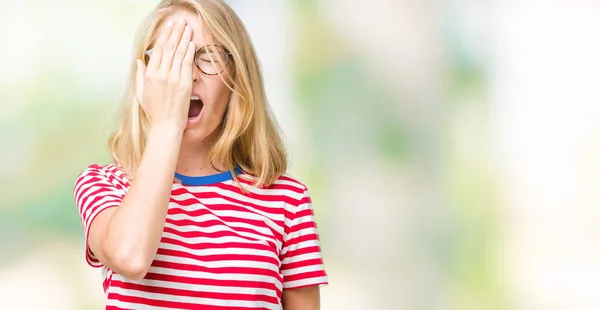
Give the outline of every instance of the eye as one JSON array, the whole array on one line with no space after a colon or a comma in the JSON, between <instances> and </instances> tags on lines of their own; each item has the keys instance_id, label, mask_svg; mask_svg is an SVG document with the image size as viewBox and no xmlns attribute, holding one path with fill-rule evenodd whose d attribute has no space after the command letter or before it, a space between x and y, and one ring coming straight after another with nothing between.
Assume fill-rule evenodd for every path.
<instances>
[{"instance_id":1,"label":"eye","mask_svg":"<svg viewBox=\"0 0 600 310\"><path fill-rule=\"evenodd\" d=\"M228 64L230 60L227 53L223 47L216 45L206 45L198 50L196 56L195 61L200 70L206 74L213 75L217 74L223 71Z\"/></svg>"},{"instance_id":2,"label":"eye","mask_svg":"<svg viewBox=\"0 0 600 310\"><path fill-rule=\"evenodd\" d=\"M211 62L211 58L213 62L221 62L223 58L223 56L217 53L201 53L197 59L203 62Z\"/></svg>"}]
</instances>

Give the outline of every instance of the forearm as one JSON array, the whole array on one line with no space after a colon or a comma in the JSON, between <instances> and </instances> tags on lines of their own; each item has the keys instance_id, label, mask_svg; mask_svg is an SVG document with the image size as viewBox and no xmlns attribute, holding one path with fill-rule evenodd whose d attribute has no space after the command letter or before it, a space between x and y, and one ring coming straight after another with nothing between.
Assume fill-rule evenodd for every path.
<instances>
[{"instance_id":1,"label":"forearm","mask_svg":"<svg viewBox=\"0 0 600 310\"><path fill-rule=\"evenodd\" d=\"M181 140L181 133L175 129L153 126L149 134L144 154L133 181L119 208L116 209L109 222L103 240L104 252L114 264L121 266L126 265L126 268L141 277L146 273L155 255L160 242L162 232L164 227Z\"/></svg>"}]
</instances>

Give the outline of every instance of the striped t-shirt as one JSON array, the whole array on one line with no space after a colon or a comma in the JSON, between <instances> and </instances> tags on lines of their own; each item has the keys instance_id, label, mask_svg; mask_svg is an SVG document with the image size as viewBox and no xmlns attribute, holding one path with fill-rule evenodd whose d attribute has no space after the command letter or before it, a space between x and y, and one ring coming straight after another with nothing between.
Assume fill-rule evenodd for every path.
<instances>
[{"instance_id":1,"label":"striped t-shirt","mask_svg":"<svg viewBox=\"0 0 600 310\"><path fill-rule=\"evenodd\" d=\"M145 278L141 280L130 280L110 270L97 259L87 245L87 238L92 221L103 210L119 206L127 191L130 183L118 165L110 164L105 166L91 165L79 175L75 183L74 196L86 236L86 260L92 267L102 267L104 291L107 297L107 309L282 309L282 291L288 289L327 284L328 280L323 264L313 210L306 186L288 175L281 176L272 186L260 188L252 186L249 175L240 172L238 179L248 192L241 191L230 172L201 177L189 177L176 174L181 183L173 182L168 213L157 254Z\"/></svg>"}]
</instances>

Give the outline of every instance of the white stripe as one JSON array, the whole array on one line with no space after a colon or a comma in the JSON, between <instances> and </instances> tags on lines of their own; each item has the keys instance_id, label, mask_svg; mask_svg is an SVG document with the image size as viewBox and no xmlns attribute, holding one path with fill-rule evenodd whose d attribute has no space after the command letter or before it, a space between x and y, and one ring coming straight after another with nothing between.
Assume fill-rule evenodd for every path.
<instances>
[{"instance_id":1,"label":"white stripe","mask_svg":"<svg viewBox=\"0 0 600 310\"><path fill-rule=\"evenodd\" d=\"M251 212L259 214L269 218L279 219L283 220L283 214L277 213L272 213L257 209L255 207L243 204L244 201L241 203L231 201L226 199L222 197L213 197L209 198L200 198L202 199L201 203L210 209L210 206L219 204L222 205L230 205L250 210ZM189 193L182 193L184 194L172 195L172 198L177 200L196 199L200 199ZM185 210L193 209L197 207L196 205L190 206L186 206L180 205L176 203L171 203L178 206ZM273 210L278 212L278 209ZM269 209L268 206L264 208ZM281 209L281 206L277 207Z\"/></svg>"},{"instance_id":2,"label":"white stripe","mask_svg":"<svg viewBox=\"0 0 600 310\"><path fill-rule=\"evenodd\" d=\"M76 193L76 200L79 201L83 200L86 197L90 196L89 192L90 193L94 191L92 188L97 186L98 182L90 183L88 181L91 177L86 176L84 181L80 184Z\"/></svg>"},{"instance_id":3,"label":"white stripe","mask_svg":"<svg viewBox=\"0 0 600 310\"><path fill-rule=\"evenodd\" d=\"M168 255L157 254L155 257L155 260L184 264L202 266L208 268L229 268L233 267L250 268L254 268L264 270L269 270L278 273L279 271L279 266L271 263L265 262L253 261L243 260L245 261L237 260L230 260L208 261L204 261L183 257L179 257Z\"/></svg>"},{"instance_id":4,"label":"white stripe","mask_svg":"<svg viewBox=\"0 0 600 310\"><path fill-rule=\"evenodd\" d=\"M285 270L282 272L283 276L288 276L305 273L324 270L323 266L322 264L318 264L316 265L304 266L292 269Z\"/></svg>"},{"instance_id":5,"label":"white stripe","mask_svg":"<svg viewBox=\"0 0 600 310\"><path fill-rule=\"evenodd\" d=\"M241 231L237 231L228 226L224 224L217 225L213 225L209 227L201 227L193 225L188 225L176 226L176 224L168 222L165 222L165 227L168 227L179 232L211 233L224 232L222 231L232 232L241 236L253 239L264 240L265 236L250 232ZM179 240L195 240L196 238L183 237L171 234L172 238L176 238ZM266 235L270 235L274 238L270 241L276 242L278 245L279 243L270 231ZM248 242L248 239L239 238L240 241ZM257 230L255 226L250 226L249 229ZM163 232L164 237L167 233L168 232ZM240 225L235 227L245 227Z\"/></svg>"},{"instance_id":6,"label":"white stripe","mask_svg":"<svg viewBox=\"0 0 600 310\"><path fill-rule=\"evenodd\" d=\"M249 216L246 212L233 211L229 211L227 216L231 216L235 217L240 220L235 222L229 221L225 222L219 217L214 214L205 214L197 216L191 216L187 214L183 213L175 214L169 214L167 218L174 220L188 220L199 223L214 220L224 223L223 225L229 227L240 227L253 229L263 234L272 235L272 231L268 227L264 227L251 224L243 221ZM264 218L258 218L258 220L264 220ZM271 225L276 226L275 224L271 222ZM200 228L200 227L194 225L193 227ZM190 224L185 226L191 226Z\"/></svg>"},{"instance_id":7,"label":"white stripe","mask_svg":"<svg viewBox=\"0 0 600 310\"><path fill-rule=\"evenodd\" d=\"M270 201L260 200L248 197L232 191L219 188L213 187L210 192L218 194L222 196L234 199L239 201L246 202L259 206L266 208L272 208L277 209L282 207L286 204L282 201ZM200 193L202 188L203 187L188 187L187 190L194 193Z\"/></svg>"},{"instance_id":8,"label":"white stripe","mask_svg":"<svg viewBox=\"0 0 600 310\"><path fill-rule=\"evenodd\" d=\"M292 180L285 180L279 179L274 182L274 184L281 184L293 186L299 189L305 190L305 186L300 182L290 175L286 174L284 174L284 176Z\"/></svg>"},{"instance_id":9,"label":"white stripe","mask_svg":"<svg viewBox=\"0 0 600 310\"><path fill-rule=\"evenodd\" d=\"M273 210L275 213L268 212L261 209L258 209L253 206L246 205L241 203L233 202L225 199L221 197L215 197L213 198L203 198L202 201L203 205L210 209L211 205L230 205L249 210L250 212L258 214L270 219L272 219L280 221L284 221L284 215L282 212L278 212L281 208Z\"/></svg>"},{"instance_id":10,"label":"white stripe","mask_svg":"<svg viewBox=\"0 0 600 310\"><path fill-rule=\"evenodd\" d=\"M297 217L293 222L292 228L294 226L295 226L306 223L309 223L314 222L314 219L311 213L306 215L301 217ZM298 231L300 232L305 231L309 229L313 229L314 230L316 226L316 224L315 223L314 227L305 228L305 229Z\"/></svg>"},{"instance_id":11,"label":"white stripe","mask_svg":"<svg viewBox=\"0 0 600 310\"><path fill-rule=\"evenodd\" d=\"M313 234L317 235L317 229L314 227L311 227L303 229L290 233L286 239L284 240L290 241L294 239L298 238L302 236L305 236Z\"/></svg>"},{"instance_id":12,"label":"white stripe","mask_svg":"<svg viewBox=\"0 0 600 310\"><path fill-rule=\"evenodd\" d=\"M276 253L270 251L250 249L244 248L226 248L204 249L201 250L195 249L194 250L187 247L166 243L161 242L160 247L166 249L187 252L193 255L201 256L220 255L241 255L254 255L268 257L273 259L278 260Z\"/></svg>"},{"instance_id":13,"label":"white stripe","mask_svg":"<svg viewBox=\"0 0 600 310\"><path fill-rule=\"evenodd\" d=\"M96 176L91 176L92 170L87 170L80 175L78 180L77 181L77 185L74 191L76 199L80 199L81 193L82 192L84 188L89 188L89 187L94 185L94 183L89 183L89 180Z\"/></svg>"},{"instance_id":14,"label":"white stripe","mask_svg":"<svg viewBox=\"0 0 600 310\"><path fill-rule=\"evenodd\" d=\"M173 310L173 308L155 307L156 306L143 305L135 303L124 302L114 299L108 299L107 302L107 306L111 306L123 309L134 309L155 310Z\"/></svg>"},{"instance_id":15,"label":"white stripe","mask_svg":"<svg viewBox=\"0 0 600 310\"><path fill-rule=\"evenodd\" d=\"M126 174L117 166L113 164L110 164L105 167L106 174L107 173L109 173L113 175L120 181L124 183L129 183L129 179L128 179Z\"/></svg>"},{"instance_id":16,"label":"white stripe","mask_svg":"<svg viewBox=\"0 0 600 310\"><path fill-rule=\"evenodd\" d=\"M268 245L267 240L250 240L237 236L232 236L210 237L196 237L192 238L179 236L179 235L169 232L163 232L162 236L178 240L179 241L194 245L196 244L209 243L219 244L232 243L238 243L255 244ZM171 227L173 225L169 224L167 226Z\"/></svg>"},{"instance_id":17,"label":"white stripe","mask_svg":"<svg viewBox=\"0 0 600 310\"><path fill-rule=\"evenodd\" d=\"M280 286L278 282L272 276L266 275L260 275L241 273L213 273L209 272L197 271L184 270L151 266L148 272L151 273L155 273L163 275L170 275L175 276L188 277L198 279L226 280L245 281L261 282L262 283L274 284L278 287ZM132 282L128 280L124 280L127 282Z\"/></svg>"},{"instance_id":18,"label":"white stripe","mask_svg":"<svg viewBox=\"0 0 600 310\"><path fill-rule=\"evenodd\" d=\"M278 189L258 188L251 185L245 184L241 185L251 193L267 196L284 196L298 200L302 198L303 194L296 191L291 190L287 189ZM204 186L202 187L193 187L193 192L198 193L213 193L217 190L224 190L230 193L235 193L235 192L215 186ZM238 188L237 184L232 180L228 181L223 183L224 184L236 188ZM185 187L187 189L191 188Z\"/></svg>"},{"instance_id":19,"label":"white stripe","mask_svg":"<svg viewBox=\"0 0 600 310\"><path fill-rule=\"evenodd\" d=\"M215 215L217 219L220 217L233 217L239 219L240 222L244 222L245 220L249 220L262 221L266 224L273 229L277 230L282 228L274 222L273 216L269 216L248 210L241 211L237 210L226 210L216 209L209 208L213 205L209 204L206 204L190 206L186 206L180 205L176 203L170 203L169 209L174 209L181 210L185 212L194 212L197 210L204 208L208 209L211 213ZM284 218L283 214L276 216L278 221L283 222Z\"/></svg>"},{"instance_id":20,"label":"white stripe","mask_svg":"<svg viewBox=\"0 0 600 310\"><path fill-rule=\"evenodd\" d=\"M314 239L313 240L309 240L300 242L289 246L290 247L286 247L286 249L284 253L287 253L288 251L300 249L309 247L318 246L319 246L319 244L318 240ZM294 239L289 239L292 240Z\"/></svg>"},{"instance_id":21,"label":"white stripe","mask_svg":"<svg viewBox=\"0 0 600 310\"><path fill-rule=\"evenodd\" d=\"M316 285L320 283L327 283L328 281L327 275L323 277L319 277L304 279L293 281L286 282L284 285L284 289L288 289L296 287L305 286Z\"/></svg>"},{"instance_id":22,"label":"white stripe","mask_svg":"<svg viewBox=\"0 0 600 310\"><path fill-rule=\"evenodd\" d=\"M165 237L173 239L183 243L186 250L190 250L194 245L205 243L213 243L222 244L226 242L223 238L231 238L230 242L235 242L247 244L257 244L264 245L268 247L273 247L269 242L270 241L275 244L275 248L274 246L273 249L276 253L279 253L282 245L280 241L274 239L270 240L266 240L264 237L249 233L239 232L235 233L241 236L237 237L233 236L223 237L194 237L196 238L183 237L173 233L169 232L163 232L162 237ZM243 251L247 248L237 246L236 248L240 249ZM161 244L172 244L172 242L161 242ZM252 250L259 251L263 250L257 249ZM248 238L253 239L248 241Z\"/></svg>"},{"instance_id":23,"label":"white stripe","mask_svg":"<svg viewBox=\"0 0 600 310\"><path fill-rule=\"evenodd\" d=\"M196 238L182 237L170 232L163 232L162 237L170 238L187 244L192 245L207 243L225 244L226 243L237 243L252 244L263 245L269 247L271 247L270 241L275 243L276 248L273 248L274 251L279 252L281 245L280 241L274 240L266 240L262 239L254 240L249 240L245 238L234 236L210 237L194 237Z\"/></svg>"},{"instance_id":24,"label":"white stripe","mask_svg":"<svg viewBox=\"0 0 600 310\"><path fill-rule=\"evenodd\" d=\"M278 298L277 297L277 292L271 289L259 288L238 287L232 286L216 286L195 284L166 281L156 280L145 280L136 281L136 283L146 286L162 288L166 288L186 290L207 292L214 293L241 294L260 295Z\"/></svg>"},{"instance_id":25,"label":"white stripe","mask_svg":"<svg viewBox=\"0 0 600 310\"><path fill-rule=\"evenodd\" d=\"M288 189L281 189L259 188L255 187L251 185L243 184L242 185L245 189L251 193L266 196L284 196L290 198L294 200L300 200L304 197L302 192L295 191ZM279 184L284 185L281 183L274 183ZM293 186L297 188L299 186ZM292 185L290 184L284 184L287 185ZM235 186L237 185L232 185Z\"/></svg>"},{"instance_id":26,"label":"white stripe","mask_svg":"<svg viewBox=\"0 0 600 310\"><path fill-rule=\"evenodd\" d=\"M312 259L322 259L321 253L319 252L312 252L314 253L310 253L299 255L298 255L291 257L287 257L283 260L282 265L299 262Z\"/></svg>"},{"instance_id":27,"label":"white stripe","mask_svg":"<svg viewBox=\"0 0 600 310\"><path fill-rule=\"evenodd\" d=\"M262 307L270 309L279 309L277 305L272 304L260 301L230 300L224 300L208 298L189 297L176 295L153 293L149 293L141 291L116 287L113 287L112 291L121 295L132 296L151 299L170 302L180 302L201 305L227 306L242 307Z\"/></svg>"},{"instance_id":28,"label":"white stripe","mask_svg":"<svg viewBox=\"0 0 600 310\"><path fill-rule=\"evenodd\" d=\"M86 224L86 227L89 227L89 224L91 224L91 220L95 218L95 216L99 214L101 212L110 207L117 207L121 204L119 202L109 201L111 202L106 202L107 199L100 199L95 206L88 208L83 215L82 215L85 220ZM92 208L95 207L97 208Z\"/></svg>"},{"instance_id":29,"label":"white stripe","mask_svg":"<svg viewBox=\"0 0 600 310\"><path fill-rule=\"evenodd\" d=\"M80 212L86 216L83 218L88 218L91 212L92 212L92 208L90 208L91 204L95 201L96 198L101 197L98 201L94 202L96 206L102 205L108 201L113 200L119 200L121 196L116 193L112 192L107 193L106 191L94 195L88 194L97 190L103 188L99 186L92 186L89 191L87 195L80 200L80 203L85 197L88 200L80 207L82 208ZM113 195L117 197L108 196L108 194Z\"/></svg>"}]
</instances>

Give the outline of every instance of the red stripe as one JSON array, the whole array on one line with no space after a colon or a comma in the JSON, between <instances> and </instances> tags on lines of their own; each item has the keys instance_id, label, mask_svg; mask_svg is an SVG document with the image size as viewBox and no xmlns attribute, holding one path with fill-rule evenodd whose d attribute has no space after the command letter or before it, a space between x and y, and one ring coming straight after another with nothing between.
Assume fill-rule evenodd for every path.
<instances>
[{"instance_id":1,"label":"red stripe","mask_svg":"<svg viewBox=\"0 0 600 310\"><path fill-rule=\"evenodd\" d=\"M299 243L309 241L313 241L317 240L318 242L318 237L317 235L313 233L314 234L309 234L300 236L290 239L286 241L284 247L286 248Z\"/></svg>"},{"instance_id":2,"label":"red stripe","mask_svg":"<svg viewBox=\"0 0 600 310\"><path fill-rule=\"evenodd\" d=\"M294 192L301 193L305 191L305 186L296 180L288 178L282 176L271 185L267 187L261 187L265 190L276 189L282 189L289 190ZM254 187L254 180L250 180L243 178L238 178L241 184L249 185ZM282 184L281 181L287 181L296 184L295 186L288 184Z\"/></svg>"},{"instance_id":3,"label":"red stripe","mask_svg":"<svg viewBox=\"0 0 600 310\"><path fill-rule=\"evenodd\" d=\"M107 174L108 180L114 184L115 185L119 185L126 188L130 185L124 178L124 172L119 169L118 168L113 166L113 169L109 170Z\"/></svg>"},{"instance_id":4,"label":"red stripe","mask_svg":"<svg viewBox=\"0 0 600 310\"><path fill-rule=\"evenodd\" d=\"M313 221L309 221L301 223L294 225L294 226L289 228L288 234L292 234L296 232L300 231L304 229L311 228L316 228L316 223Z\"/></svg>"},{"instance_id":5,"label":"red stripe","mask_svg":"<svg viewBox=\"0 0 600 310\"><path fill-rule=\"evenodd\" d=\"M306 280L312 278L316 278L323 277L327 274L322 270L317 271L309 272L308 272L291 275L285 276L284 278L284 282L290 282L300 280Z\"/></svg>"},{"instance_id":6,"label":"red stripe","mask_svg":"<svg viewBox=\"0 0 600 310\"><path fill-rule=\"evenodd\" d=\"M81 187L79 188L80 192L78 193L76 198L77 200L82 202L81 205L83 205L91 195L92 194L88 193L94 189L94 187L100 186L100 189L108 190L106 188L106 184L99 178L93 177L95 178L90 179L83 183ZM84 189L82 188L86 186L90 185Z\"/></svg>"},{"instance_id":7,"label":"red stripe","mask_svg":"<svg viewBox=\"0 0 600 310\"><path fill-rule=\"evenodd\" d=\"M279 180L284 181L288 181L297 184L305 189L306 189L306 186L300 182L296 179L288 175L283 175L279 177Z\"/></svg>"},{"instance_id":8,"label":"red stripe","mask_svg":"<svg viewBox=\"0 0 600 310\"><path fill-rule=\"evenodd\" d=\"M182 251L159 248L157 254L174 257L179 257L192 259L202 261L209 262L213 262L227 260L238 261L254 261L259 262L270 263L275 266L279 266L279 262L276 258L269 256L256 255L244 254L224 254L202 255L198 255Z\"/></svg>"},{"instance_id":9,"label":"red stripe","mask_svg":"<svg viewBox=\"0 0 600 310\"><path fill-rule=\"evenodd\" d=\"M295 214L284 208L270 208L253 205L243 202L239 202L243 207L237 205L233 203L229 204L211 203L206 202L204 199L192 198L181 200L175 199L172 195L170 202L178 204L181 207L197 207L198 203L200 203L209 209L231 211L251 212L262 215L264 213L271 219L279 217L283 219L292 217ZM214 196L208 198L218 198L228 200L227 197L221 196L215 193ZM260 213L248 208L250 207L259 211ZM277 224L282 223L282 221L275 221ZM190 193L188 194L192 195L194 194Z\"/></svg>"},{"instance_id":10,"label":"red stripe","mask_svg":"<svg viewBox=\"0 0 600 310\"><path fill-rule=\"evenodd\" d=\"M119 206L122 201L123 200L117 199L113 199L115 200L108 200L104 202L102 203L104 204L96 204L94 201L92 204L88 205L88 208L82 212L82 216L85 222L87 222L89 217L101 212L104 209L114 206ZM98 200L101 198L98 198L94 200Z\"/></svg>"},{"instance_id":11,"label":"red stripe","mask_svg":"<svg viewBox=\"0 0 600 310\"><path fill-rule=\"evenodd\" d=\"M170 227L164 227L164 232L170 233L185 239L190 238L196 238L200 237L207 238L211 238L234 237L250 241L252 242L248 245L251 248L262 250L272 250L276 247L273 241L257 239L241 235L237 232L226 230L213 232L191 231L180 231ZM202 242L201 247L202 244L209 245L214 245L218 246L224 244L223 242L215 243L206 242ZM237 243L232 241L228 241L227 243L240 245L245 246L246 243ZM269 243L269 246L262 244L257 242L265 242ZM169 237L164 237L168 240L174 239ZM190 247L194 248L194 245L190 245ZM206 248L205 246L200 248Z\"/></svg>"},{"instance_id":12,"label":"red stripe","mask_svg":"<svg viewBox=\"0 0 600 310\"><path fill-rule=\"evenodd\" d=\"M285 255L286 258L292 258L295 256L304 255L302 254L320 253L320 249L319 246L312 246L308 247L305 247L297 249L290 251L288 251Z\"/></svg>"},{"instance_id":13,"label":"red stripe","mask_svg":"<svg viewBox=\"0 0 600 310\"><path fill-rule=\"evenodd\" d=\"M111 282L112 274L111 272L104 280L103 283L103 289L105 293L106 293L108 289Z\"/></svg>"},{"instance_id":14,"label":"red stripe","mask_svg":"<svg viewBox=\"0 0 600 310\"><path fill-rule=\"evenodd\" d=\"M166 301L137 297L121 295L116 293L112 293L109 297L109 299L114 300L118 300L124 302L133 303L143 305L176 309L192 309L213 310L232 309L231 307L223 306L200 305L203 307L199 308L199 304L184 303L182 302ZM267 308L243 307L236 307L236 309L269 309ZM118 307L113 309L119 309Z\"/></svg>"},{"instance_id":15,"label":"red stripe","mask_svg":"<svg viewBox=\"0 0 600 310\"><path fill-rule=\"evenodd\" d=\"M121 287L119 288L134 290L151 294L164 294L174 296L181 296L194 298L213 299L224 301L230 300L249 301L260 301L273 304L278 304L278 301L276 297L255 293L257 294L228 293L218 292L210 292L189 290L154 286L150 286L127 282L117 281L113 281L112 284L115 287ZM229 286L224 286L225 288Z\"/></svg>"},{"instance_id":16,"label":"red stripe","mask_svg":"<svg viewBox=\"0 0 600 310\"><path fill-rule=\"evenodd\" d=\"M209 214L220 216L216 213L219 211L238 212L244 214L246 213L258 215L261 217L266 217L278 226L284 226L283 216L283 212L276 214L269 214L282 218L282 220L278 220L274 219L270 216L266 216L262 214L250 209L227 204L204 204L205 208L201 207L196 209L188 209L180 207L170 207L167 213L172 215L177 214L184 214L193 217ZM245 222L257 224L257 226L262 226L266 223L260 220L244 218L238 218ZM191 206L200 203L198 200L189 199L179 206ZM171 201L178 203L178 201Z\"/></svg>"},{"instance_id":17,"label":"red stripe","mask_svg":"<svg viewBox=\"0 0 600 310\"><path fill-rule=\"evenodd\" d=\"M222 226L223 228L227 227L227 229L235 228L235 230L251 232L252 233L264 237L268 240L275 239L283 243L283 234L261 220L253 220L230 216L218 216L208 212L198 212L201 213L206 213L201 215L190 215L186 212L181 214L194 218L204 215L210 215L219 219L216 219L200 221L196 221L191 219L174 220L170 220L167 222L176 221L187 221L191 222L193 226L204 227L218 227ZM266 228L273 234L271 235L263 232L253 227ZM244 224L251 225L252 228L246 228L234 225L235 224ZM199 223L207 223L209 222L214 225L207 226L203 225L199 225ZM200 236L206 235L205 233L199 232ZM184 235L188 232L179 232Z\"/></svg>"},{"instance_id":18,"label":"red stripe","mask_svg":"<svg viewBox=\"0 0 600 310\"><path fill-rule=\"evenodd\" d=\"M252 192L242 193L240 189L236 186L224 183L220 183L213 185L220 189L241 195L254 199L263 201L278 202L282 201L291 205L298 205L300 201L291 197L287 195L275 194L276 193L270 194L263 194ZM297 192L300 196L303 192Z\"/></svg>"},{"instance_id":19,"label":"red stripe","mask_svg":"<svg viewBox=\"0 0 600 310\"><path fill-rule=\"evenodd\" d=\"M91 196L86 196L78 205L79 211L82 216L84 216L91 207L93 211L94 210L98 209L96 208L101 208L103 205L98 205L98 201L106 197L114 198L103 202L104 205L111 204L115 203L121 204L122 198L118 196L112 195L103 195L95 196L89 195ZM92 201L88 204L86 209L84 210L82 209L88 199L92 199ZM95 212L90 212L91 215Z\"/></svg>"},{"instance_id":20,"label":"red stripe","mask_svg":"<svg viewBox=\"0 0 600 310\"><path fill-rule=\"evenodd\" d=\"M322 265L324 261L320 258L314 258L316 259L311 259L302 261L287 263L288 264L283 264L280 269L282 271L288 270L305 267L312 266Z\"/></svg>"},{"instance_id":21,"label":"red stripe","mask_svg":"<svg viewBox=\"0 0 600 310\"><path fill-rule=\"evenodd\" d=\"M269 207L256 204L246 200L241 200L229 197L218 193L212 192L199 192L199 193L187 191L186 189L181 188L172 191L172 196L182 195L188 193L195 197L199 199L203 199L218 198L225 200L231 203L238 204L255 208L266 213L272 213L277 211L280 207ZM283 203L286 201L282 201L281 207L284 207Z\"/></svg>"},{"instance_id":22,"label":"red stripe","mask_svg":"<svg viewBox=\"0 0 600 310\"><path fill-rule=\"evenodd\" d=\"M198 285L231 287L250 288L260 288L272 290L278 294L282 292L273 284L275 283L246 280L222 280L206 278L195 278L182 276L161 274L149 272L146 275L144 279L180 283L186 283ZM282 281L282 277L278 276L278 281Z\"/></svg>"},{"instance_id":23,"label":"red stripe","mask_svg":"<svg viewBox=\"0 0 600 310\"><path fill-rule=\"evenodd\" d=\"M175 220L167 218L165 222L178 227L185 226L191 226L205 228L219 227L222 229L229 229L215 232L200 232L203 236L210 237L214 237L233 236L242 238L247 240L254 241L260 241L259 239L255 239L250 237L241 235L240 232L250 233L256 235L269 239L273 239L275 237L262 233L258 232L250 228L241 227L229 227L222 222L217 220L209 220L200 222L189 220ZM233 232L233 228L236 230Z\"/></svg>"},{"instance_id":24,"label":"red stripe","mask_svg":"<svg viewBox=\"0 0 600 310\"><path fill-rule=\"evenodd\" d=\"M186 264L180 263L170 262L158 260L154 260L152 264L153 267L157 267L178 270L185 271L202 272L214 274L240 274L269 276L270 277L275 278L279 277L279 273L275 271L267 269L248 267L206 267L199 265Z\"/></svg>"}]
</instances>

